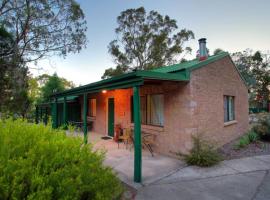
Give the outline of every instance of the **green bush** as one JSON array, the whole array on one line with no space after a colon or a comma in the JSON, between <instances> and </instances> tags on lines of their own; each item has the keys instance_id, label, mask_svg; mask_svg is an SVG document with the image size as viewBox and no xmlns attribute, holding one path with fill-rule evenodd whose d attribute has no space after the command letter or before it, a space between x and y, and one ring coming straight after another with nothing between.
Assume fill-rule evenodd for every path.
<instances>
[{"instance_id":1,"label":"green bush","mask_svg":"<svg viewBox=\"0 0 270 200\"><path fill-rule=\"evenodd\" d=\"M122 192L122 186L111 169L102 165L104 154L99 152L94 152L90 145L83 145L81 138L67 137L62 130L53 130L48 126L31 124L21 120L14 121L10 120L0 121L0 200L13 199L26 199L30 200L35 199L98 199L118 199Z\"/></svg>"},{"instance_id":2,"label":"green bush","mask_svg":"<svg viewBox=\"0 0 270 200\"><path fill-rule=\"evenodd\" d=\"M262 118L259 122L259 124L258 124L253 127L253 131L256 132L259 137L263 140L265 140L270 141L270 116L269 116Z\"/></svg>"},{"instance_id":3,"label":"green bush","mask_svg":"<svg viewBox=\"0 0 270 200\"><path fill-rule=\"evenodd\" d=\"M242 136L239 140L237 144L235 146L236 149L244 148L245 147L249 144L250 144L250 141L247 135L243 136Z\"/></svg>"},{"instance_id":4,"label":"green bush","mask_svg":"<svg viewBox=\"0 0 270 200\"><path fill-rule=\"evenodd\" d=\"M250 143L255 142L259 139L259 137L257 133L253 130L252 130L248 132L247 136L249 140Z\"/></svg>"},{"instance_id":5,"label":"green bush","mask_svg":"<svg viewBox=\"0 0 270 200\"><path fill-rule=\"evenodd\" d=\"M251 143L255 142L259 139L258 135L255 131L251 130L252 131L249 131L246 135L242 136L236 144L235 147L237 149L243 148L250 144Z\"/></svg>"},{"instance_id":6,"label":"green bush","mask_svg":"<svg viewBox=\"0 0 270 200\"><path fill-rule=\"evenodd\" d=\"M188 155L185 155L185 161L190 165L195 165L203 167L207 167L212 166L218 163L222 160L221 156L214 147L208 142L204 140L199 136L194 136L192 137L193 141L193 147Z\"/></svg>"}]
</instances>

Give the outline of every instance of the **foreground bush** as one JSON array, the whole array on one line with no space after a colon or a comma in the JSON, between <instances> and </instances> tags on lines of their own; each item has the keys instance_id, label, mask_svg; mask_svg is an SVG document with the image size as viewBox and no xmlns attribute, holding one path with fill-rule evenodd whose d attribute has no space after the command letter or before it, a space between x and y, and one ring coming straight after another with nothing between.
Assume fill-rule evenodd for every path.
<instances>
[{"instance_id":1,"label":"foreground bush","mask_svg":"<svg viewBox=\"0 0 270 200\"><path fill-rule=\"evenodd\" d=\"M14 121L9 120L5 121L0 121L0 200L11 199L47 199L55 199L117 199L122 191L120 183L116 177L110 169L101 165L105 156L101 153L95 152L87 145L82 145L82 140L78 138L73 138L65 136L64 132L57 130L52 130L49 126L37 125L18 120Z\"/></svg>"},{"instance_id":2,"label":"foreground bush","mask_svg":"<svg viewBox=\"0 0 270 200\"><path fill-rule=\"evenodd\" d=\"M213 146L199 136L194 136L192 137L193 141L193 147L188 155L185 155L185 161L190 165L195 165L203 167L207 167L212 166L220 162L221 160L221 156Z\"/></svg>"},{"instance_id":3,"label":"foreground bush","mask_svg":"<svg viewBox=\"0 0 270 200\"><path fill-rule=\"evenodd\" d=\"M270 116L267 116L260 120L258 124L253 127L254 133L255 131L262 140L270 141Z\"/></svg>"}]
</instances>

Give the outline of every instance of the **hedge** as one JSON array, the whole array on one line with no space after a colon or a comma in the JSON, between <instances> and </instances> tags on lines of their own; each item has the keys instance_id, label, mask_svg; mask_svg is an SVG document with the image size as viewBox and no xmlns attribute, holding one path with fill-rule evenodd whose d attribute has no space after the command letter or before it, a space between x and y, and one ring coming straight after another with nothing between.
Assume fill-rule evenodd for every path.
<instances>
[{"instance_id":1,"label":"hedge","mask_svg":"<svg viewBox=\"0 0 270 200\"><path fill-rule=\"evenodd\" d=\"M83 145L83 141L79 138L69 137L61 130L53 130L49 126L32 124L21 120L14 120L9 119L4 121L0 120L0 200L13 199L33 199L37 200L42 199L105 199L118 199L122 192L122 185L110 168L103 166L104 153L94 151L90 145Z\"/></svg>"}]
</instances>

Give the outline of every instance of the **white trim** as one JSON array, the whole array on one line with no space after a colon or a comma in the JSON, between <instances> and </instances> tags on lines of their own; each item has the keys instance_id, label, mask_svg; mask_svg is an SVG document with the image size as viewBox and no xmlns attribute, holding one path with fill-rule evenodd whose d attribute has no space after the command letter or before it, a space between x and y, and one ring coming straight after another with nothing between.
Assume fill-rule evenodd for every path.
<instances>
[{"instance_id":1,"label":"white trim","mask_svg":"<svg viewBox=\"0 0 270 200\"><path fill-rule=\"evenodd\" d=\"M224 122L224 127L232 125L237 123L237 121L235 120L231 120L233 121Z\"/></svg>"}]
</instances>

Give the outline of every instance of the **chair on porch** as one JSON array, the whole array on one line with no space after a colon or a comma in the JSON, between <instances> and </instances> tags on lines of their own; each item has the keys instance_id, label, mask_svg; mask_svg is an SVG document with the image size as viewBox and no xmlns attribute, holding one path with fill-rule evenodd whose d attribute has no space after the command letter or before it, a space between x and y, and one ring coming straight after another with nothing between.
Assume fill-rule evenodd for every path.
<instances>
[{"instance_id":1,"label":"chair on porch","mask_svg":"<svg viewBox=\"0 0 270 200\"><path fill-rule=\"evenodd\" d=\"M154 143L154 136L155 135L146 133L142 135L142 142L143 146L144 146L148 149L152 156L152 157L154 156L154 152L152 147Z\"/></svg>"},{"instance_id":2,"label":"chair on porch","mask_svg":"<svg viewBox=\"0 0 270 200\"><path fill-rule=\"evenodd\" d=\"M121 135L119 135L118 140L118 149L119 147L120 140L124 142L123 143L126 145L126 149L128 148L128 144L132 144L132 142L131 129L127 128L126 127L123 131L123 134Z\"/></svg>"},{"instance_id":3,"label":"chair on porch","mask_svg":"<svg viewBox=\"0 0 270 200\"><path fill-rule=\"evenodd\" d=\"M146 147L149 151L151 153L152 157L154 156L154 152L152 146L153 148L155 136L154 134L142 132L142 148ZM131 135L130 139L132 143L132 144L134 148L134 140L133 129ZM131 145L130 150L132 147Z\"/></svg>"}]
</instances>

